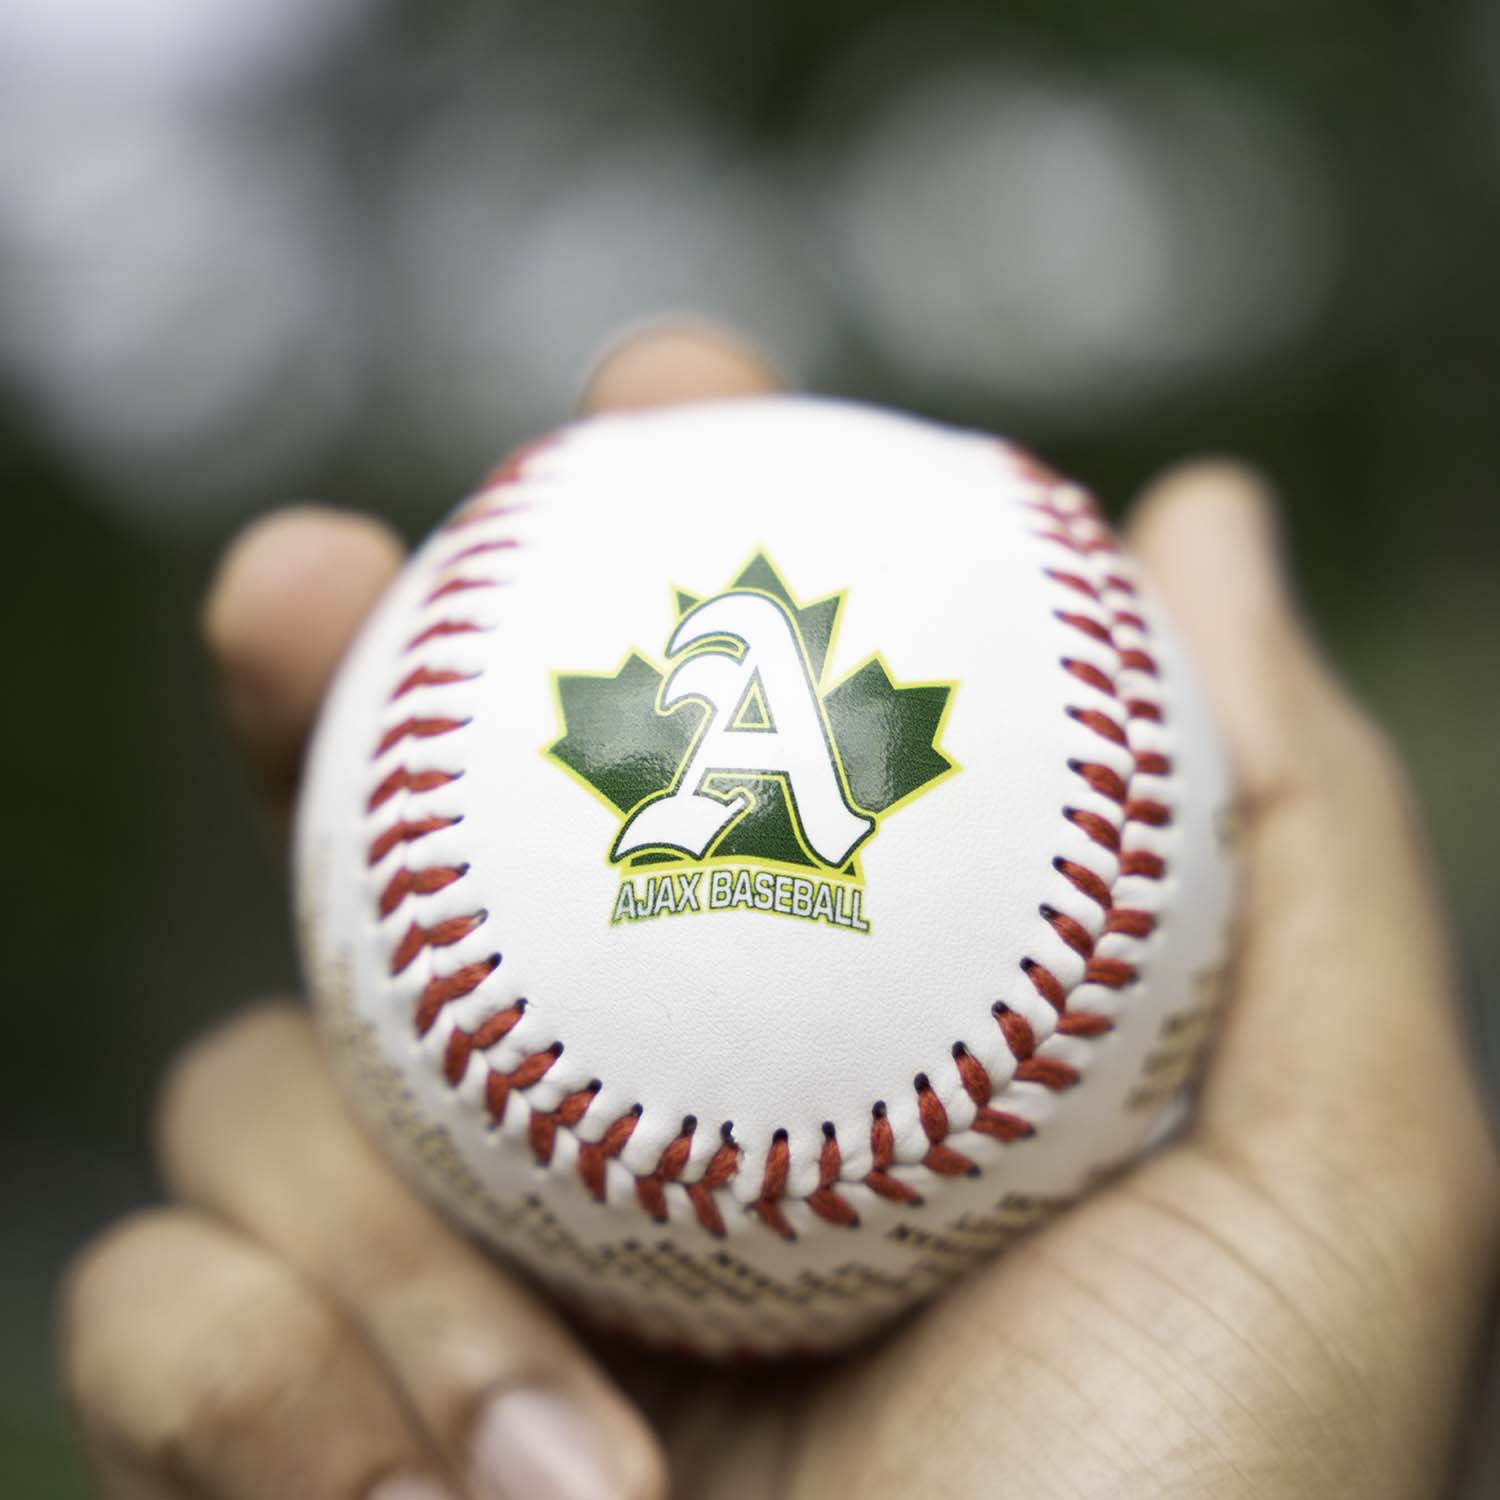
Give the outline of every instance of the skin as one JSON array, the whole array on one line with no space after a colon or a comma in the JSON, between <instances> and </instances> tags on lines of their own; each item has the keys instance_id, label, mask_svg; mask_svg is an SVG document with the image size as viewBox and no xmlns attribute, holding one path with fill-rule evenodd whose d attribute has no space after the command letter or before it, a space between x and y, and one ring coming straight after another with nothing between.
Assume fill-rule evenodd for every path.
<instances>
[{"instance_id":1,"label":"skin","mask_svg":"<svg viewBox=\"0 0 1500 1500\"><path fill-rule=\"evenodd\" d=\"M1201 665L1236 767L1242 804L1244 905L1234 996L1190 1132L869 1348L841 1361L789 1371L708 1372L587 1345L551 1309L413 1199L344 1115L301 1009L279 1002L248 1009L173 1066L159 1108L159 1153L173 1202L118 1224L81 1252L65 1277L61 1336L67 1385L106 1496L142 1500L549 1495L774 1500L827 1495L1172 1500L1430 1500L1450 1487L1489 1329L1500 1215L1500 1177L1461 1022L1447 935L1414 802L1393 751L1332 677L1290 602L1266 483L1238 464L1200 461L1164 474L1136 505L1128 537ZM226 555L204 614L233 726L281 819L288 813L303 742L341 651L402 560L397 538L374 520L302 508L251 526ZM613 348L587 384L586 411L774 390L778 379L759 353L709 329L645 330ZM509 1460L482 1419L493 1396L537 1390L575 1425L577 1460L545 1474L519 1446Z\"/></svg>"}]
</instances>

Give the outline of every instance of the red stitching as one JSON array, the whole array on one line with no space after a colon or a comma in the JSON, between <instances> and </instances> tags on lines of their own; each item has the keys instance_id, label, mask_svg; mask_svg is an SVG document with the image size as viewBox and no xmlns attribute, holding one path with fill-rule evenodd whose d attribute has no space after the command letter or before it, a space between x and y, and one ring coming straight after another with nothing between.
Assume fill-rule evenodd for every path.
<instances>
[{"instance_id":1,"label":"red stitching","mask_svg":"<svg viewBox=\"0 0 1500 1500\"><path fill-rule=\"evenodd\" d=\"M498 1044L520 1020L525 1011L525 1001L520 1001L488 1017L472 1034L475 1047L483 1050Z\"/></svg>"},{"instance_id":2,"label":"red stitching","mask_svg":"<svg viewBox=\"0 0 1500 1500\"><path fill-rule=\"evenodd\" d=\"M1075 888L1106 910L1110 908L1112 900L1109 885L1093 871L1082 865L1059 856L1053 861L1053 865Z\"/></svg>"},{"instance_id":3,"label":"red stitching","mask_svg":"<svg viewBox=\"0 0 1500 1500\"><path fill-rule=\"evenodd\" d=\"M1070 769L1083 778L1096 794L1111 801L1124 805L1127 799L1128 789L1126 781L1110 768L1099 763L1069 761Z\"/></svg>"},{"instance_id":4,"label":"red stitching","mask_svg":"<svg viewBox=\"0 0 1500 1500\"><path fill-rule=\"evenodd\" d=\"M842 1155L838 1146L835 1130L831 1122L825 1122L823 1129L825 1138L820 1154L819 1171L819 1185L807 1198L808 1207L826 1221L840 1228L853 1228L858 1226L859 1216L853 1204L837 1192L836 1186L842 1169Z\"/></svg>"},{"instance_id":5,"label":"red stitching","mask_svg":"<svg viewBox=\"0 0 1500 1500\"><path fill-rule=\"evenodd\" d=\"M377 758L407 739L424 739L446 734L465 725L469 720L452 718L428 718L412 717L401 722L386 733L379 742L375 754Z\"/></svg>"},{"instance_id":6,"label":"red stitching","mask_svg":"<svg viewBox=\"0 0 1500 1500\"><path fill-rule=\"evenodd\" d=\"M379 914L383 918L393 913L410 894L434 894L461 878L469 870L467 863L456 866L433 866L413 871L403 868L394 873L381 893L378 903Z\"/></svg>"},{"instance_id":7,"label":"red stitching","mask_svg":"<svg viewBox=\"0 0 1500 1500\"><path fill-rule=\"evenodd\" d=\"M1070 627L1103 644L1113 644L1112 632L1109 626L1089 616L1066 611L1059 610L1054 612L1055 617Z\"/></svg>"},{"instance_id":8,"label":"red stitching","mask_svg":"<svg viewBox=\"0 0 1500 1500\"><path fill-rule=\"evenodd\" d=\"M971 1128L1008 1144L1028 1137L1034 1133L1034 1127L1020 1116L990 1107L995 1087L990 1075L961 1042L953 1047L954 1060L963 1086L977 1107L977 1113Z\"/></svg>"},{"instance_id":9,"label":"red stitching","mask_svg":"<svg viewBox=\"0 0 1500 1500\"><path fill-rule=\"evenodd\" d=\"M466 578L460 577L447 580L430 593L423 601L424 607L454 595L470 591L492 589L500 586L497 580L480 578Z\"/></svg>"},{"instance_id":10,"label":"red stitching","mask_svg":"<svg viewBox=\"0 0 1500 1500\"><path fill-rule=\"evenodd\" d=\"M1171 821L1170 808L1154 799L1129 796L1128 784L1106 765L1074 761L1069 763L1097 795L1123 806L1120 830L1095 813L1082 809L1066 808L1063 815L1098 845L1120 854L1123 829L1132 823L1161 828ZM1081 498L1077 513L1070 513L1054 500L1055 488L1046 500L1032 504L1032 511L1069 532L1065 537L1050 528L1038 534L1080 555L1118 550L1090 502ZM1083 982L1119 990L1137 978L1135 967L1123 959L1096 956L1093 942L1083 925L1045 905L1041 914L1062 940L1086 960ZM1111 611L1109 624L1078 612L1058 610L1057 619L1094 640L1115 646L1120 669L1155 678L1158 664L1147 651L1118 644L1113 631L1119 627L1147 633L1145 618L1135 611ZM1054 867L1106 911L1104 931L1143 939L1155 929L1155 918L1144 911L1114 911L1110 889L1091 872L1067 861L1054 861ZM1077 1071L1052 1059L1037 1059L1017 1050L1016 1042L1029 1054L1031 1029L1004 1007L996 1015L1018 1061L1016 1078L1062 1089L1077 1081ZM1039 993L1059 1010L1058 1032L1069 1036L1094 1036L1111 1029L1108 1017L1081 1011L1065 1012L1067 992L1055 973L1030 958L1021 965ZM1116 572L1106 574L1103 592L1075 573L1049 570L1049 578L1099 603L1109 591L1135 597L1134 583ZM1069 708L1070 715L1083 726L1119 748L1130 749L1129 736L1117 719L1097 709ZM1121 873L1160 879L1165 867L1159 857L1132 851L1121 856ZM1115 697L1115 687L1106 674L1089 664L1064 658L1063 668L1102 693ZM1170 760L1157 752L1133 752L1135 775L1167 775ZM1132 698L1123 704L1127 719L1161 721L1161 706L1146 698ZM1083 540L1072 533L1077 518L1100 524L1097 537Z\"/></svg>"},{"instance_id":11,"label":"red stitching","mask_svg":"<svg viewBox=\"0 0 1500 1500\"><path fill-rule=\"evenodd\" d=\"M431 817L423 819L397 822L386 829L372 842L367 852L369 866L376 865L399 844L413 842L432 833L451 827L461 821L458 817Z\"/></svg>"},{"instance_id":12,"label":"red stitching","mask_svg":"<svg viewBox=\"0 0 1500 1500\"><path fill-rule=\"evenodd\" d=\"M366 813L373 813L392 797L402 792L423 792L433 790L459 779L462 773L437 770L410 772L404 767L396 767L372 792L366 804Z\"/></svg>"},{"instance_id":13,"label":"red stitching","mask_svg":"<svg viewBox=\"0 0 1500 1500\"><path fill-rule=\"evenodd\" d=\"M466 996L479 986L498 966L501 960L498 954L464 966L447 975L434 976L424 987L418 1000L415 1013L415 1025L419 1036L424 1036L442 1011L451 1001Z\"/></svg>"},{"instance_id":14,"label":"red stitching","mask_svg":"<svg viewBox=\"0 0 1500 1500\"><path fill-rule=\"evenodd\" d=\"M1115 692L1114 682L1102 670L1089 663L1070 658L1063 658L1062 666L1073 675L1098 691L1113 696Z\"/></svg>"},{"instance_id":15,"label":"red stitching","mask_svg":"<svg viewBox=\"0 0 1500 1500\"><path fill-rule=\"evenodd\" d=\"M1032 1057L1018 1064L1014 1077L1020 1081L1037 1083L1051 1090L1058 1091L1072 1087L1081 1079L1078 1070L1063 1061L1053 1058Z\"/></svg>"},{"instance_id":16,"label":"red stitching","mask_svg":"<svg viewBox=\"0 0 1500 1500\"><path fill-rule=\"evenodd\" d=\"M408 643L405 649L409 652L418 649L436 639L461 634L485 632L487 628L473 622L463 621L443 620L425 628Z\"/></svg>"},{"instance_id":17,"label":"red stitching","mask_svg":"<svg viewBox=\"0 0 1500 1500\"><path fill-rule=\"evenodd\" d=\"M1095 843L1112 853L1118 854L1120 849L1120 834L1115 825L1099 815L1084 809L1066 808L1063 813L1065 818L1079 828Z\"/></svg>"},{"instance_id":18,"label":"red stitching","mask_svg":"<svg viewBox=\"0 0 1500 1500\"><path fill-rule=\"evenodd\" d=\"M478 674L461 672L449 669L436 669L424 667L418 667L404 677L391 695L392 702L419 688L433 686L445 686L471 680Z\"/></svg>"},{"instance_id":19,"label":"red stitching","mask_svg":"<svg viewBox=\"0 0 1500 1500\"><path fill-rule=\"evenodd\" d=\"M558 1128L570 1129L580 1121L600 1086L596 1083L565 1096L554 1110L546 1112L533 1110L528 1127L528 1134L534 1154L543 1165L549 1165Z\"/></svg>"},{"instance_id":20,"label":"red stitching","mask_svg":"<svg viewBox=\"0 0 1500 1500\"><path fill-rule=\"evenodd\" d=\"M687 1185L688 1195L699 1223L711 1234L721 1238L726 1232L720 1211L713 1195L725 1187L737 1172L741 1153L726 1133L724 1142L712 1158L699 1181Z\"/></svg>"},{"instance_id":21,"label":"red stitching","mask_svg":"<svg viewBox=\"0 0 1500 1500\"><path fill-rule=\"evenodd\" d=\"M1095 956L1085 966L1085 982L1099 984L1109 988L1122 988L1135 980L1136 972L1135 967L1124 960Z\"/></svg>"},{"instance_id":22,"label":"red stitching","mask_svg":"<svg viewBox=\"0 0 1500 1500\"><path fill-rule=\"evenodd\" d=\"M795 1240L796 1232L778 1205L784 1194L790 1162L790 1152L786 1130L780 1129L775 1132L765 1165L760 1196L751 1207L764 1224L785 1239Z\"/></svg>"},{"instance_id":23,"label":"red stitching","mask_svg":"<svg viewBox=\"0 0 1500 1500\"><path fill-rule=\"evenodd\" d=\"M1030 1023L1021 1015L1002 1002L998 1002L992 1009L1008 1047L1016 1061L1023 1061L1032 1055L1036 1047L1035 1033ZM1033 965L1025 971L1030 974L1035 972L1037 966Z\"/></svg>"},{"instance_id":24,"label":"red stitching","mask_svg":"<svg viewBox=\"0 0 1500 1500\"><path fill-rule=\"evenodd\" d=\"M1121 748L1128 748L1128 739L1125 729L1113 718L1099 710L1069 707L1067 711L1070 717L1109 742Z\"/></svg>"},{"instance_id":25,"label":"red stitching","mask_svg":"<svg viewBox=\"0 0 1500 1500\"><path fill-rule=\"evenodd\" d=\"M1136 673L1135 696L1122 697L1115 679L1093 662L1064 656L1061 668L1117 709L1072 704L1066 711L1082 728L1133 757L1128 777L1099 760L1075 759L1068 766L1097 798L1119 810L1118 822L1088 808L1062 808L1063 818L1118 862L1119 876L1158 881L1167 873L1162 856L1129 845L1128 830L1167 826L1172 809L1135 786L1136 778L1171 776L1171 759L1159 751L1132 750L1127 723L1162 721L1162 707L1137 682L1160 675L1155 657L1141 645L1120 643L1119 629L1149 637L1148 623L1136 610L1112 608L1111 595L1133 600L1136 587L1116 571L1095 582L1076 570L1048 567L1047 578L1100 613L1058 608L1054 615L1066 628L1112 651L1120 672ZM744 1154L725 1125L721 1141L695 1179L685 1181L699 1122L689 1115L649 1172L628 1172L639 1208L658 1223L670 1218L672 1188L682 1192L697 1223L712 1236L726 1233L720 1198L740 1170ZM639 1104L612 1120L591 1140L580 1133L603 1086L595 1079L546 1110L530 1104L525 1133L533 1156L544 1167L554 1160L559 1130L574 1133L576 1174L591 1198L606 1200L611 1162L619 1162L643 1114ZM1045 523L1036 536L1077 559L1119 551L1092 504L1033 460L1013 454L1011 463L1044 493L1028 507ZM450 785L463 772L395 766L368 795L371 816L396 802L395 816L371 838L369 864L460 822L460 816L411 816L403 802ZM1058 1092L1079 1082L1079 1069L1039 1049L1038 1033L1022 1014L999 1002L992 1010L1019 1081ZM1035 1128L1023 1116L995 1106L996 1080L961 1041L952 1053L961 1086L976 1111L967 1129L1009 1145L1030 1138ZM1101 933L1143 941L1156 929L1157 917L1147 910L1115 906L1111 883L1082 863L1058 855L1051 866L1103 915ZM977 1163L951 1143L951 1117L925 1073L913 1080L918 1120L927 1144L920 1165L938 1177L977 1173ZM409 921L389 952L390 974L402 974L422 957L460 943L482 928L489 915L480 909L431 922ZM444 1046L442 1072L454 1087L465 1077L475 1052L489 1054L519 1025L528 1005L516 999L468 1029L455 1024ZM1120 990L1138 978L1128 959L1100 956L1088 928L1076 918L1044 903L1039 915L1061 942L1084 961L1082 983ZM498 953L428 977L414 1003L414 1029L425 1036L448 1006L475 992L503 962ZM859 1212L842 1191L844 1158L832 1123L826 1123L815 1187L799 1198L818 1219L838 1227L857 1227ZM895 1136L883 1101L871 1107L869 1168L860 1180L876 1196L908 1206L923 1202L917 1189L897 1173ZM779 1129L772 1138L751 1212L767 1229L789 1240L797 1236L786 1209L792 1162L788 1132ZM563 1052L561 1041L523 1056L507 1071L486 1056L484 1106L493 1122L503 1121L510 1099L542 1082ZM1045 964L1027 956L1020 969L1055 1014L1054 1033L1075 1038L1097 1038L1112 1029L1110 1017L1070 1006L1070 988ZM446 556L424 605L502 585L498 578L449 571L516 548L514 537L482 538ZM522 450L494 471L481 495L446 524L450 533L499 522L522 512L525 505L494 500L494 491L527 478L527 460L549 443ZM381 920L394 916L409 897L437 894L464 878L469 865L437 864L394 870L375 899ZM410 716L382 734L373 754L377 760L403 743L433 739L464 727L467 717ZM392 692L392 702L419 688L440 690L470 681L480 674L424 661L405 673ZM405 653L492 628L478 621L452 618L429 623L406 644Z\"/></svg>"},{"instance_id":26,"label":"red stitching","mask_svg":"<svg viewBox=\"0 0 1500 1500\"><path fill-rule=\"evenodd\" d=\"M889 1123L885 1103L881 1101L873 1105L871 1131L872 1170L862 1180L877 1195L892 1201L914 1206L923 1202L920 1194L907 1183L891 1174L890 1169L894 1162L895 1148L894 1133Z\"/></svg>"},{"instance_id":27,"label":"red stitching","mask_svg":"<svg viewBox=\"0 0 1500 1500\"><path fill-rule=\"evenodd\" d=\"M515 448L487 473L481 487L484 492L513 484L526 476L527 467L533 459L558 446L561 439L561 433L548 433L522 444ZM496 513L505 515L514 514L520 506L501 506Z\"/></svg>"},{"instance_id":28,"label":"red stitching","mask_svg":"<svg viewBox=\"0 0 1500 1500\"><path fill-rule=\"evenodd\" d=\"M1057 1033L1072 1036L1097 1037L1106 1034L1113 1029L1113 1023L1108 1017L1092 1012L1078 1011L1061 1015L1057 1022Z\"/></svg>"},{"instance_id":29,"label":"red stitching","mask_svg":"<svg viewBox=\"0 0 1500 1500\"><path fill-rule=\"evenodd\" d=\"M475 557L501 551L514 550L518 543L512 538L501 538L472 544L449 556L442 565L443 568L451 567L462 561Z\"/></svg>"},{"instance_id":30,"label":"red stitching","mask_svg":"<svg viewBox=\"0 0 1500 1500\"><path fill-rule=\"evenodd\" d=\"M481 912L455 917L428 927L413 922L393 952L390 961L390 972L392 976L400 974L426 949L452 946L474 931L486 920L488 912Z\"/></svg>"},{"instance_id":31,"label":"red stitching","mask_svg":"<svg viewBox=\"0 0 1500 1500\"><path fill-rule=\"evenodd\" d=\"M1104 929L1105 933L1119 933L1143 940L1154 930L1156 923L1155 917L1147 912L1124 908L1113 908L1107 915Z\"/></svg>"},{"instance_id":32,"label":"red stitching","mask_svg":"<svg viewBox=\"0 0 1500 1500\"><path fill-rule=\"evenodd\" d=\"M923 1159L923 1166L941 1176L972 1176L978 1174L979 1168L971 1159L946 1144L950 1127L947 1113L925 1074L918 1074L914 1083L917 1093L919 1121L930 1145Z\"/></svg>"},{"instance_id":33,"label":"red stitching","mask_svg":"<svg viewBox=\"0 0 1500 1500\"><path fill-rule=\"evenodd\" d=\"M581 1141L578 1150L578 1173L590 1195L601 1202L605 1199L606 1167L608 1161L619 1155L628 1141L639 1118L640 1110L636 1109L615 1120L597 1142Z\"/></svg>"},{"instance_id":34,"label":"red stitching","mask_svg":"<svg viewBox=\"0 0 1500 1500\"><path fill-rule=\"evenodd\" d=\"M1047 568L1043 574L1053 581L1077 592L1092 600L1097 600L1099 596L1096 588L1089 581L1077 574Z\"/></svg>"},{"instance_id":35,"label":"red stitching","mask_svg":"<svg viewBox=\"0 0 1500 1500\"><path fill-rule=\"evenodd\" d=\"M1047 905L1040 907L1041 914L1062 940L1077 953L1087 958L1093 953L1094 940L1083 925L1071 917Z\"/></svg>"}]
</instances>

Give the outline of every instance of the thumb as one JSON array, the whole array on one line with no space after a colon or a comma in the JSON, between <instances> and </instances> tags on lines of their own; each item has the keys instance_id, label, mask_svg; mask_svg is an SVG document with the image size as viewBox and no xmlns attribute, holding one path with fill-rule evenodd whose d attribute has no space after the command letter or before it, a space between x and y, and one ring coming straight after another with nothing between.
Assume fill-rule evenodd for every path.
<instances>
[{"instance_id":1,"label":"thumb","mask_svg":"<svg viewBox=\"0 0 1500 1500\"><path fill-rule=\"evenodd\" d=\"M1130 529L1131 542L1195 657L1229 749L1240 789L1241 929L1235 995L1207 1081L1197 1127L1199 1139L1326 1214L1328 1183L1355 1180L1378 1192L1445 1191L1472 1204L1490 1201L1494 1157L1468 1063L1446 932L1413 799L1393 750L1335 680L1296 614L1284 577L1270 491L1253 471L1228 463L1202 463L1170 471L1144 495Z\"/></svg>"}]
</instances>

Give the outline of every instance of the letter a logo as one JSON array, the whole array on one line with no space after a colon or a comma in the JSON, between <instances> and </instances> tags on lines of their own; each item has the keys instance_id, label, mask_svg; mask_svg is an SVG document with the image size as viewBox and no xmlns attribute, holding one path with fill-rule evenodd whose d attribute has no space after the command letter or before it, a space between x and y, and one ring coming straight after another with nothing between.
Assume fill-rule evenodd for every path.
<instances>
[{"instance_id":1,"label":"letter a logo","mask_svg":"<svg viewBox=\"0 0 1500 1500\"><path fill-rule=\"evenodd\" d=\"M839 868L875 827L875 819L851 806L796 629L784 606L767 594L729 591L698 605L680 622L667 646L667 658L678 662L661 691L658 710L665 713L696 699L707 709L703 727L673 789L637 808L623 827L610 854L613 861L650 850L673 850L700 861L720 835L753 806L755 782L780 777L795 828L809 851L826 866Z\"/></svg>"},{"instance_id":2,"label":"letter a logo","mask_svg":"<svg viewBox=\"0 0 1500 1500\"><path fill-rule=\"evenodd\" d=\"M706 911L764 911L851 931L867 931L859 855L884 818L958 769L938 744L955 687L951 682L896 683L876 653L830 684L827 670L844 595L799 602L766 556L757 552L726 589L706 597L678 590L673 624L660 663L633 649L609 675L557 673L552 680L563 732L544 753L605 805L619 822L606 856L621 878L611 921L619 927ZM666 900L673 872L695 899ZM725 877L700 884L690 868L706 864Z\"/></svg>"}]
</instances>

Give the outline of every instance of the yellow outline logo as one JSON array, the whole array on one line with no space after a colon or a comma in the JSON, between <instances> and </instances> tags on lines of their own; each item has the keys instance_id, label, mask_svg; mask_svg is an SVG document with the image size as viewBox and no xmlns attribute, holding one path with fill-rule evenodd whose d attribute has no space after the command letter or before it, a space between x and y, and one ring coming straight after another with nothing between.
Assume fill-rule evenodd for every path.
<instances>
[{"instance_id":1,"label":"yellow outline logo","mask_svg":"<svg viewBox=\"0 0 1500 1500\"><path fill-rule=\"evenodd\" d=\"M553 686L561 733L543 752L621 820L607 858L622 874L610 920L617 925L684 913L734 909L757 910L853 931L869 931L859 853L885 818L960 769L939 745L957 686L951 682L898 683L876 652L835 682L824 685L845 594L805 602L795 598L766 554L758 550L724 590L709 596L674 590L675 617L660 663L633 649L610 675L555 672Z\"/></svg>"}]
</instances>

